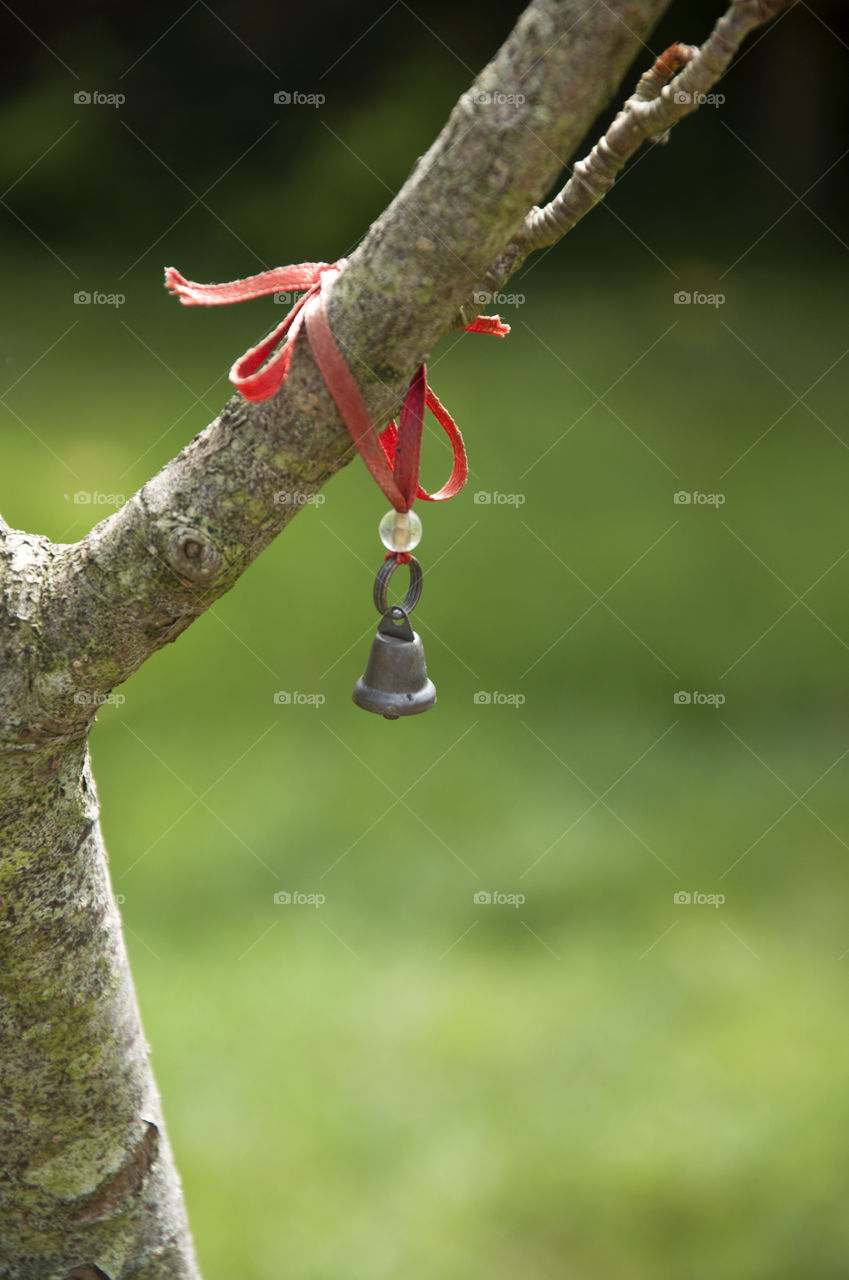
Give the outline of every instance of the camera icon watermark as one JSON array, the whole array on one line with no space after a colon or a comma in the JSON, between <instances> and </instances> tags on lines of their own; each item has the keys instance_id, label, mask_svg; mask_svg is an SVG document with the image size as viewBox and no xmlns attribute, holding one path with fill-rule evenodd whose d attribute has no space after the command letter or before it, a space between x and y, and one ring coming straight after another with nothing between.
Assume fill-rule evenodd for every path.
<instances>
[{"instance_id":1,"label":"camera icon watermark","mask_svg":"<svg viewBox=\"0 0 849 1280\"><path fill-rule=\"evenodd\" d=\"M698 691L679 690L673 694L673 704L678 705L704 705L711 706L717 709L726 703L726 696L721 693L705 693Z\"/></svg>"},{"instance_id":2,"label":"camera icon watermark","mask_svg":"<svg viewBox=\"0 0 849 1280\"><path fill-rule=\"evenodd\" d=\"M273 694L273 704L280 705L311 706L318 709L325 704L326 698L324 694L314 692L310 693L298 691L279 690Z\"/></svg>"},{"instance_id":3,"label":"camera icon watermark","mask_svg":"<svg viewBox=\"0 0 849 1280\"><path fill-rule=\"evenodd\" d=\"M477 491L473 496L473 504L480 505L513 506L517 508L525 504L526 498L525 493L503 493L499 491Z\"/></svg>"},{"instance_id":4,"label":"camera icon watermark","mask_svg":"<svg viewBox=\"0 0 849 1280\"><path fill-rule=\"evenodd\" d=\"M73 301L75 305L94 305L120 307L126 302L126 296L122 293L107 293L100 291L93 291L79 290L73 294Z\"/></svg>"},{"instance_id":5,"label":"camera icon watermark","mask_svg":"<svg viewBox=\"0 0 849 1280\"><path fill-rule=\"evenodd\" d=\"M507 893L499 891L488 891L482 890L474 893L473 898L474 905L507 905L517 908L526 902L526 895L522 893Z\"/></svg>"},{"instance_id":6,"label":"camera icon watermark","mask_svg":"<svg viewBox=\"0 0 849 1280\"><path fill-rule=\"evenodd\" d=\"M678 305L712 306L717 308L726 302L726 295L722 293L708 293L700 291L692 291L678 290L673 295L673 303Z\"/></svg>"},{"instance_id":7,"label":"camera icon watermark","mask_svg":"<svg viewBox=\"0 0 849 1280\"><path fill-rule=\"evenodd\" d=\"M326 903L326 896L322 893L305 893L297 890L293 891L280 890L273 894L274 905L304 905L311 906L317 909Z\"/></svg>"},{"instance_id":8,"label":"camera icon watermark","mask_svg":"<svg viewBox=\"0 0 849 1280\"><path fill-rule=\"evenodd\" d=\"M87 706L100 707L109 705L119 708L126 702L126 696L120 693L111 692L107 694L77 689L74 693L74 704L81 706Z\"/></svg>"},{"instance_id":9,"label":"camera icon watermark","mask_svg":"<svg viewBox=\"0 0 849 1280\"><path fill-rule=\"evenodd\" d=\"M477 105L490 106L490 105L520 107L526 102L526 95L519 93L507 93L497 90L490 91L486 90L475 90L472 95L473 102Z\"/></svg>"},{"instance_id":10,"label":"camera icon watermark","mask_svg":"<svg viewBox=\"0 0 849 1280\"><path fill-rule=\"evenodd\" d=\"M75 105L104 105L119 108L126 102L126 96L121 93L104 93L100 91L91 91L79 90L74 93L73 100Z\"/></svg>"},{"instance_id":11,"label":"camera icon watermark","mask_svg":"<svg viewBox=\"0 0 849 1280\"><path fill-rule=\"evenodd\" d=\"M316 493L309 493L293 491L280 491L274 494L274 504L278 506L290 506L299 508L308 505L319 507L326 503L326 495L320 492Z\"/></svg>"},{"instance_id":12,"label":"camera icon watermark","mask_svg":"<svg viewBox=\"0 0 849 1280\"><path fill-rule=\"evenodd\" d=\"M121 494L109 494L98 491L78 491L72 495L66 493L64 497L66 501L73 501L74 505L112 506L117 507L123 506L126 500L125 495Z\"/></svg>"},{"instance_id":13,"label":"camera icon watermark","mask_svg":"<svg viewBox=\"0 0 849 1280\"><path fill-rule=\"evenodd\" d=\"M496 306L500 307L509 306L519 306L524 305L527 296L522 293L493 293L486 291L476 291L473 296L475 306Z\"/></svg>"},{"instance_id":14,"label":"camera icon watermark","mask_svg":"<svg viewBox=\"0 0 849 1280\"><path fill-rule=\"evenodd\" d=\"M296 90L291 91L279 90L274 93L273 100L276 105L310 106L316 108L323 106L326 101L326 95L318 93L306 93Z\"/></svg>"},{"instance_id":15,"label":"camera icon watermark","mask_svg":"<svg viewBox=\"0 0 849 1280\"><path fill-rule=\"evenodd\" d=\"M519 693L507 693L496 690L492 691L479 690L473 694L473 704L478 705L502 705L517 708L523 706L526 701L526 695Z\"/></svg>"},{"instance_id":16,"label":"camera icon watermark","mask_svg":"<svg viewBox=\"0 0 849 1280\"><path fill-rule=\"evenodd\" d=\"M721 893L705 893L697 891L692 892L686 891L676 891L673 895L673 901L675 905L709 905L717 909L726 902L726 896Z\"/></svg>"},{"instance_id":17,"label":"camera icon watermark","mask_svg":"<svg viewBox=\"0 0 849 1280\"><path fill-rule=\"evenodd\" d=\"M721 93L707 93L701 92L691 93L678 88L673 95L673 101L678 105L713 106L720 107L726 102L726 96Z\"/></svg>"},{"instance_id":18,"label":"camera icon watermark","mask_svg":"<svg viewBox=\"0 0 849 1280\"><path fill-rule=\"evenodd\" d=\"M713 506L717 508L725 504L727 496L721 493L706 493L699 491L677 491L673 496L674 505L682 505Z\"/></svg>"}]
</instances>

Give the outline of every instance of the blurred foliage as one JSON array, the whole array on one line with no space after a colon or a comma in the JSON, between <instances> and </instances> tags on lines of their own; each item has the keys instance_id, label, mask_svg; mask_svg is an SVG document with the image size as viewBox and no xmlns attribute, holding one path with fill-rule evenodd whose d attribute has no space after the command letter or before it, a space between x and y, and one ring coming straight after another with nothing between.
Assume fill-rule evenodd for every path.
<instances>
[{"instance_id":1,"label":"blurred foliage","mask_svg":"<svg viewBox=\"0 0 849 1280\"><path fill-rule=\"evenodd\" d=\"M56 250L107 240L129 267L139 250L173 223L188 236L200 265L237 274L287 260L335 257L355 243L433 139L458 96L485 65L514 23L521 4L433 1L423 12L405 2L271 6L255 0L176 7L164 1L122 7L84 0L72 7L48 3L17 21L6 6L0 109L4 141L0 163L0 191L10 210L0 223L0 236L27 246L39 235ZM655 224L658 186L680 198L679 215L667 229L683 251L694 226L741 219L760 231L764 208L777 217L800 194L824 217L846 219L841 167L830 171L846 131L849 91L845 61L849 30L845 5L828 0L814 11L802 4L775 23L768 36L753 40L722 82L723 109L706 108L675 136L661 173L644 161L634 165L617 197L636 218L634 232ZM677 0L651 38L652 55L674 40L702 40L723 6ZM324 95L322 107L275 104L279 91ZM75 104L79 92L124 95L121 107ZM629 91L650 55L641 55L624 88ZM594 126L583 151L599 136ZM281 245L281 212L287 239Z\"/></svg>"},{"instance_id":2,"label":"blurred foliage","mask_svg":"<svg viewBox=\"0 0 849 1280\"><path fill-rule=\"evenodd\" d=\"M510 283L508 342L453 335L431 357L432 382L465 431L474 473L464 496L423 513L426 592L416 616L441 701L428 716L391 725L357 711L348 700L377 624L370 598L384 500L359 464L343 470L205 618L132 678L100 715L92 745L107 841L148 1034L207 1280L511 1277L595 1280L836 1280L845 1273L847 978L847 630L845 250L832 204L793 207L793 198L726 129L739 111L786 182L823 151L822 170L842 154L840 137L775 132L761 88L793 45L820 40L821 21L808 10L787 16L728 78L727 107L684 124L669 147L650 150L588 223ZM181 309L160 287L164 261L200 278L227 278L256 267L240 238L270 262L338 256L367 226L431 138L468 73L398 7L342 61L349 88L370 67L362 99L331 104L288 155L283 136L208 197L225 227L203 206L171 225L192 199L124 129L130 123L200 193L267 120L245 93L235 44L233 92L222 92L218 24L198 5L137 68L162 94L141 116L87 117L7 197L46 245L6 218L1 511L12 524L70 542L168 460L223 403L229 362L270 323L271 302L211 312ZM3 161L15 177L64 126L69 81L30 47L4 92L17 120ZM162 6L61 20L62 55L114 67L166 25ZM510 22L473 7L427 14L477 69ZM291 11L288 59L330 58L328 28L363 31L364 19L345 9ZM224 15L240 32L283 21L248 3ZM122 307L74 305L77 289L124 293ZM424 479L440 477L446 453L430 431ZM812 73L794 102L844 91ZM325 895L321 907L274 904L278 891ZM721 306L674 303L678 291L725 295ZM525 895L520 906L475 903L479 891ZM725 894L723 905L676 904L675 893ZM678 691L724 696L724 705L675 703ZM219 97L232 105L232 133L206 108ZM324 704L273 702L278 690L322 696ZM676 492L723 496L723 503L674 503ZM474 701L480 691L525 698L524 704Z\"/></svg>"}]
</instances>

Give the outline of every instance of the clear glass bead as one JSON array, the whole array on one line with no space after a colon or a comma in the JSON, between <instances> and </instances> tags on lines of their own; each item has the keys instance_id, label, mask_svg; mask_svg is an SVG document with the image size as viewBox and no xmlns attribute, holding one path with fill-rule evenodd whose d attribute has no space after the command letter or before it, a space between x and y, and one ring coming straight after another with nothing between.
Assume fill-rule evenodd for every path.
<instances>
[{"instance_id":1,"label":"clear glass bead","mask_svg":"<svg viewBox=\"0 0 849 1280\"><path fill-rule=\"evenodd\" d=\"M415 511L401 512L392 509L381 519L379 526L379 535L384 546L389 550L395 552L409 552L419 545L422 534L422 523Z\"/></svg>"}]
</instances>

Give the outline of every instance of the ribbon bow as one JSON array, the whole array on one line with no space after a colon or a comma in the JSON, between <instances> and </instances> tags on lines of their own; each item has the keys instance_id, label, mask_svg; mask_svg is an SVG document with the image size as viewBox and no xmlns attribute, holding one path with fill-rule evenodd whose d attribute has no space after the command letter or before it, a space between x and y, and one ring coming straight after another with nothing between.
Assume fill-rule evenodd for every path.
<instances>
[{"instance_id":1,"label":"ribbon bow","mask_svg":"<svg viewBox=\"0 0 849 1280\"><path fill-rule=\"evenodd\" d=\"M165 285L185 305L224 305L278 292L304 292L279 325L256 346L250 349L233 364L229 378L248 401L264 400L276 392L288 376L295 341L304 326L318 368L364 462L393 507L402 513L410 509L416 497L428 501L448 500L461 490L469 474L463 438L454 420L429 387L424 363L413 376L403 403L398 426L394 421L379 435L358 386L330 328L326 305L330 287L347 264L346 258L334 263L306 263L277 268L230 283L204 285L188 281L174 268L166 268ZM454 462L448 481L434 494L427 493L418 483L425 406L429 408L450 439ZM480 316L465 329L505 337L510 328L497 317Z\"/></svg>"}]
</instances>

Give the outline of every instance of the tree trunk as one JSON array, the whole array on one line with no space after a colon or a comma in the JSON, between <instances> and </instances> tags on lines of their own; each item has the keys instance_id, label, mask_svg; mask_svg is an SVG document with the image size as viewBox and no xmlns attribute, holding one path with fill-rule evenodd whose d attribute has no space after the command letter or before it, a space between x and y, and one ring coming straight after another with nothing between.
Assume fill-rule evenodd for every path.
<instances>
[{"instance_id":1,"label":"tree trunk","mask_svg":"<svg viewBox=\"0 0 849 1280\"><path fill-rule=\"evenodd\" d=\"M198 1277L178 1180L151 1071L99 825L98 803L83 737L4 754L1 765L3 856L0 866L0 1039L2 1043L3 1168L0 1177L0 1274L25 1280L89 1273L136 1280L163 1276Z\"/></svg>"}]
</instances>

